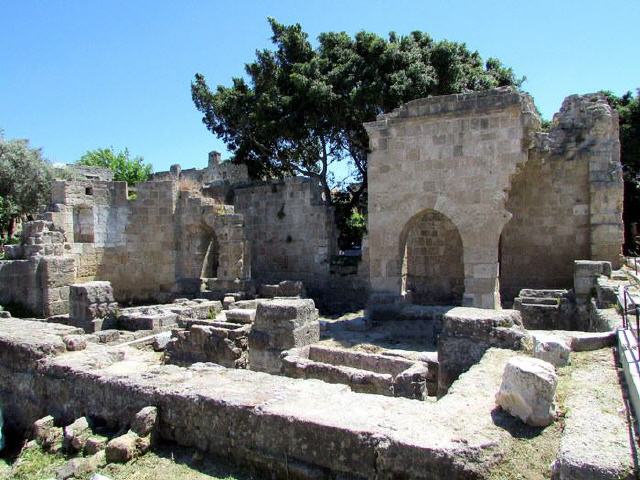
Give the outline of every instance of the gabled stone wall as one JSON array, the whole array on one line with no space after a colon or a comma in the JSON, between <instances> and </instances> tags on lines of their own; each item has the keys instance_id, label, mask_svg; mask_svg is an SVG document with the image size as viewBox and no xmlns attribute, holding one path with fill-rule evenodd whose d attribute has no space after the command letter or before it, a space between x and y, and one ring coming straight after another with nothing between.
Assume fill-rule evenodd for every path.
<instances>
[{"instance_id":1,"label":"gabled stone wall","mask_svg":"<svg viewBox=\"0 0 640 480\"><path fill-rule=\"evenodd\" d=\"M500 289L508 300L523 288L565 288L571 285L574 259L606 260L619 265L623 235L622 212L622 181L619 152L617 115L600 95L571 96L566 99L548 134L540 132L540 123L531 97L505 87L483 92L436 97L412 101L366 125L370 137L369 176L369 224L370 278L373 302L415 301L403 265L412 265L407 246L416 253L418 248L405 232L415 219L431 210L448 219L458 230L463 245L464 281L463 304L486 308L500 307ZM450 246L437 257L445 263L454 264L454 250ZM444 275L430 271L435 283Z\"/></svg>"},{"instance_id":2,"label":"gabled stone wall","mask_svg":"<svg viewBox=\"0 0 640 480\"><path fill-rule=\"evenodd\" d=\"M497 89L486 92L435 97L409 102L392 113L380 116L378 120L364 125L369 133L371 150L368 167L369 191L369 244L371 289L374 296L399 299L403 297L401 273L405 249L401 234L410 221L427 210L433 210L449 219L458 229L463 244L464 282L463 304L493 309L500 304L498 274L498 243L503 228L512 216L505 208L506 192L510 186L511 178L528 158L527 150L540 123L532 101L528 95L506 89Z\"/></svg>"}]
</instances>

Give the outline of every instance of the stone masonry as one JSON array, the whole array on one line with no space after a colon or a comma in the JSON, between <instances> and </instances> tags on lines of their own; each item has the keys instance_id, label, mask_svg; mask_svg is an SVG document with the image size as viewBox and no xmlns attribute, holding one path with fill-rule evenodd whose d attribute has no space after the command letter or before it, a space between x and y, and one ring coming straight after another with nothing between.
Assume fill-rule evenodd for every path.
<instances>
[{"instance_id":1,"label":"stone masonry","mask_svg":"<svg viewBox=\"0 0 640 480\"><path fill-rule=\"evenodd\" d=\"M114 322L117 314L118 305L115 301L113 294L113 290L110 283L105 281L95 281L79 284L71 284L69 291L69 298L70 310L69 321L71 325L82 328L87 332L91 333L102 330L103 324L106 321Z\"/></svg>"},{"instance_id":2,"label":"stone masonry","mask_svg":"<svg viewBox=\"0 0 640 480\"><path fill-rule=\"evenodd\" d=\"M319 341L320 335L318 316L313 300L309 299L276 299L271 301L258 304L255 320L249 336L249 365L252 370L270 373L280 373L281 367L281 354L286 350L311 344Z\"/></svg>"},{"instance_id":3,"label":"stone masonry","mask_svg":"<svg viewBox=\"0 0 640 480\"><path fill-rule=\"evenodd\" d=\"M433 210L455 224L463 244L464 284L463 305L492 308L500 305L498 274L498 246L502 229L512 216L504 207L511 178L527 159L527 150L533 141L533 134L540 126L531 97L514 91L498 89L485 92L437 97L412 101L366 125L370 139L369 174L369 228L370 280L373 293L402 297L401 273L408 225L418 216Z\"/></svg>"},{"instance_id":4,"label":"stone masonry","mask_svg":"<svg viewBox=\"0 0 640 480\"><path fill-rule=\"evenodd\" d=\"M450 264L455 256L464 267L464 291L461 304L485 308L500 307L500 290L511 299L523 288L567 288L571 286L574 259L606 260L619 265L622 239L622 183L619 153L617 117L601 95L570 96L556 116L550 133L540 133L540 122L531 98L526 94L505 88L482 92L436 97L412 101L366 125L370 140L369 171L369 226L370 284L373 302L406 299L412 284L403 272L403 265L415 265L422 254L412 244L412 230L417 219L436 212L453 224L458 231L463 247L461 253L451 241L441 256ZM435 293L438 288L424 283ZM425 240L423 249L431 244Z\"/></svg>"}]
</instances>

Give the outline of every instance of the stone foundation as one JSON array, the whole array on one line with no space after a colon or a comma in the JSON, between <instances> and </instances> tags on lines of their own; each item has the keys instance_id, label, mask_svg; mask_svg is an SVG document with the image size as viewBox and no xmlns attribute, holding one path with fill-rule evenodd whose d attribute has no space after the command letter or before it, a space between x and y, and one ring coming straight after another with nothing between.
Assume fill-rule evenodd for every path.
<instances>
[{"instance_id":1,"label":"stone foundation","mask_svg":"<svg viewBox=\"0 0 640 480\"><path fill-rule=\"evenodd\" d=\"M413 361L398 357L324 347L317 344L287 351L282 355L282 374L293 378L316 379L331 383L338 383L347 385L355 392L410 398L424 401L427 395L435 396L437 392L437 363L428 364L420 361Z\"/></svg>"}]
</instances>

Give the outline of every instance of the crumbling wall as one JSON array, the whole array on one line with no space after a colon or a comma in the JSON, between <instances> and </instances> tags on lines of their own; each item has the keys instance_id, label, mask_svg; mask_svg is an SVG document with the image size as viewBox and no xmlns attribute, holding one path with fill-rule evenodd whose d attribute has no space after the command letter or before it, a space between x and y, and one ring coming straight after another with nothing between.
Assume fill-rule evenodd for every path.
<instances>
[{"instance_id":1,"label":"crumbling wall","mask_svg":"<svg viewBox=\"0 0 640 480\"><path fill-rule=\"evenodd\" d=\"M40 263L39 258L24 259L5 261L0 261L0 305L5 305L17 304L21 305L24 309L37 315L42 309L42 291L40 287L40 277L38 272Z\"/></svg>"},{"instance_id":2,"label":"crumbling wall","mask_svg":"<svg viewBox=\"0 0 640 480\"><path fill-rule=\"evenodd\" d=\"M550 133L538 133L535 147L529 153L529 160L513 180L506 207L514 216L504 228L501 241L501 285L504 298L511 299L523 288L571 288L573 279L573 262L577 259L609 260L615 267L619 266L623 236L622 209L623 189L619 151L618 117L602 95L595 95L574 96L566 98L560 111L555 115Z\"/></svg>"},{"instance_id":3,"label":"crumbling wall","mask_svg":"<svg viewBox=\"0 0 640 480\"><path fill-rule=\"evenodd\" d=\"M589 258L589 213L588 164L574 160L568 161L562 158L545 159L537 156L526 164L514 179L506 207L514 215L502 232L500 274L502 295L508 300L513 299L522 288L543 289L557 289L572 287L573 261L579 258Z\"/></svg>"},{"instance_id":4,"label":"crumbling wall","mask_svg":"<svg viewBox=\"0 0 640 480\"><path fill-rule=\"evenodd\" d=\"M116 221L111 224L110 234L105 239L102 255L98 260L95 278L111 281L117 300L123 300L148 298L159 292L171 292L175 284L175 266L176 254L174 220L174 215L177 196L177 188L175 182L148 182L137 185L137 198L127 202L126 210L116 215ZM100 243L96 242L95 249L101 249Z\"/></svg>"},{"instance_id":5,"label":"crumbling wall","mask_svg":"<svg viewBox=\"0 0 640 480\"><path fill-rule=\"evenodd\" d=\"M253 279L263 283L277 283L282 280L301 280L310 290L320 288L326 283L329 273L329 262L335 248L335 229L332 209L328 207L322 196L320 187L308 178L292 177L279 182L235 188L234 210L244 216L247 236L251 250L252 263L251 268Z\"/></svg>"}]
</instances>

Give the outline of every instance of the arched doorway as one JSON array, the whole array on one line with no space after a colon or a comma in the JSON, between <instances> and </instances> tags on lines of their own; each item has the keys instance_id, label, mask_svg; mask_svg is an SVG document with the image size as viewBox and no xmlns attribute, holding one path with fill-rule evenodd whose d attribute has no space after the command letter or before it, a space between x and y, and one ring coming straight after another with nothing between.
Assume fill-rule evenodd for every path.
<instances>
[{"instance_id":1,"label":"arched doorway","mask_svg":"<svg viewBox=\"0 0 640 480\"><path fill-rule=\"evenodd\" d=\"M200 277L206 279L218 277L219 255L219 245L215 233L211 232L203 239L202 246L206 245L206 249L202 263L201 273Z\"/></svg>"},{"instance_id":2,"label":"arched doorway","mask_svg":"<svg viewBox=\"0 0 640 480\"><path fill-rule=\"evenodd\" d=\"M403 249L402 278L402 296L411 303L425 305L461 305L464 292L464 269L462 240L457 228L449 218L434 210L425 210L412 218L407 224L402 232L401 243Z\"/></svg>"}]
</instances>

